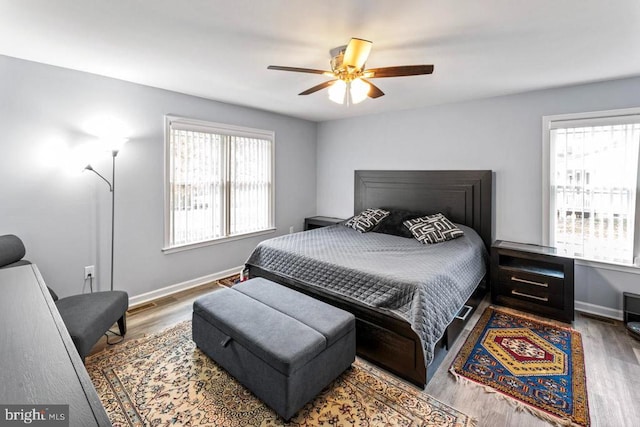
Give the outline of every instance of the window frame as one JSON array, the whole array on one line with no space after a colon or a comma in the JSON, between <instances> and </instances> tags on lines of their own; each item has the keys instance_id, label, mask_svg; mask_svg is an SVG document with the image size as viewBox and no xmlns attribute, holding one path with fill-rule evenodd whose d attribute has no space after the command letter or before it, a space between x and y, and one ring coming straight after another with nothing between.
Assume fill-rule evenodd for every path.
<instances>
[{"instance_id":1,"label":"window frame","mask_svg":"<svg viewBox=\"0 0 640 427\"><path fill-rule=\"evenodd\" d=\"M273 233L276 231L275 204L275 193L276 189L275 174L276 141L274 131L259 129L195 119L170 114L164 116L164 133L163 192L164 227L164 232L162 252L166 254L204 247ZM228 136L236 136L270 140L271 144L271 181L269 223L266 229L240 234L232 235L196 242L170 246L171 223L170 188L170 173L171 161L170 146L171 126L172 122L189 127L193 130L220 134ZM229 230L229 219L228 214L225 218L225 229ZM228 191L224 199L226 204L230 204L230 195Z\"/></svg>"},{"instance_id":2,"label":"window frame","mask_svg":"<svg viewBox=\"0 0 640 427\"><path fill-rule=\"evenodd\" d=\"M584 121L586 126L596 121L615 121L626 116L640 116L640 108L627 108L621 109L542 116L542 244L549 247L552 241L551 212L552 205L551 200L550 176L551 168L551 135L552 125L562 121L567 123ZM576 264L632 273L640 274L640 159L638 159L639 164L636 179L636 196L633 243L633 264L628 264L574 256L573 254L564 254L575 259Z\"/></svg>"}]
</instances>

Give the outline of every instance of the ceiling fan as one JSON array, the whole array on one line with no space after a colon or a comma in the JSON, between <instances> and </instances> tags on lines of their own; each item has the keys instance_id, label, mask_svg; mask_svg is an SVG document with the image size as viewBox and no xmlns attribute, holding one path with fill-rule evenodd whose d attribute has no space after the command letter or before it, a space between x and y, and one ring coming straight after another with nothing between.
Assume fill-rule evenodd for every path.
<instances>
[{"instance_id":1,"label":"ceiling fan","mask_svg":"<svg viewBox=\"0 0 640 427\"><path fill-rule=\"evenodd\" d=\"M429 74L433 73L434 65L411 65L364 69L372 47L373 42L353 37L348 44L330 50L331 58L331 71L294 67L269 65L267 69L274 70L319 74L334 78L303 91L298 95L308 95L329 87L329 99L337 103L355 104L363 101L366 97L375 98L382 97L385 93L367 79L390 77L398 77Z\"/></svg>"}]
</instances>

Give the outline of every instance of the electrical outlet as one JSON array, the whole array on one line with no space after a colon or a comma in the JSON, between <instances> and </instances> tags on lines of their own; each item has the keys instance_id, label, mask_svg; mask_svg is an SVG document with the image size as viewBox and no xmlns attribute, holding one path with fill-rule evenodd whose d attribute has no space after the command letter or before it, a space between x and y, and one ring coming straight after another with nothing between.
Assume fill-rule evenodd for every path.
<instances>
[{"instance_id":1,"label":"electrical outlet","mask_svg":"<svg viewBox=\"0 0 640 427\"><path fill-rule=\"evenodd\" d=\"M91 266L85 266L84 269L84 277L85 279L89 279L91 277L95 278L95 266L93 265L89 265Z\"/></svg>"},{"instance_id":2,"label":"electrical outlet","mask_svg":"<svg viewBox=\"0 0 640 427\"><path fill-rule=\"evenodd\" d=\"M290 226L289 229L289 234L295 233L294 232L294 226Z\"/></svg>"}]
</instances>

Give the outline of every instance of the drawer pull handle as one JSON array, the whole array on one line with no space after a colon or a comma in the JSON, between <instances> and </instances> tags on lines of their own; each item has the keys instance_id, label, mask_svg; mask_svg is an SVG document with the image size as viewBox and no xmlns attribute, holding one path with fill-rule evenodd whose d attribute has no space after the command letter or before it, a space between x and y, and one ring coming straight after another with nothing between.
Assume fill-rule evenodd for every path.
<instances>
[{"instance_id":1,"label":"drawer pull handle","mask_svg":"<svg viewBox=\"0 0 640 427\"><path fill-rule=\"evenodd\" d=\"M534 299L546 302L548 301L548 297L542 297L531 295L524 293L519 292L514 290L513 290L510 292L514 295L516 295Z\"/></svg>"},{"instance_id":2,"label":"drawer pull handle","mask_svg":"<svg viewBox=\"0 0 640 427\"><path fill-rule=\"evenodd\" d=\"M543 287L548 287L548 283L544 283L527 280L518 278L519 277L511 276L511 280L514 281Z\"/></svg>"},{"instance_id":3,"label":"drawer pull handle","mask_svg":"<svg viewBox=\"0 0 640 427\"><path fill-rule=\"evenodd\" d=\"M458 313L454 318L462 321L465 321L469 315L473 310L473 308L472 306L464 305L463 307ZM460 314L465 310L464 314Z\"/></svg>"}]
</instances>

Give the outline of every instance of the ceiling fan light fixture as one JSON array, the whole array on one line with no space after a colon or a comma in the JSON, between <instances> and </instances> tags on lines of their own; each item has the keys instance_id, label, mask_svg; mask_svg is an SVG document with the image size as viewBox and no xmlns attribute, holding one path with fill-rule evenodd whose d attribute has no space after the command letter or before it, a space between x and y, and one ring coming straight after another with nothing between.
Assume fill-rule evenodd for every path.
<instances>
[{"instance_id":1,"label":"ceiling fan light fixture","mask_svg":"<svg viewBox=\"0 0 640 427\"><path fill-rule=\"evenodd\" d=\"M334 102L340 104L345 104L345 96L347 92L347 84L342 80L337 80L329 87L328 92L329 99Z\"/></svg>"},{"instance_id":2,"label":"ceiling fan light fixture","mask_svg":"<svg viewBox=\"0 0 640 427\"><path fill-rule=\"evenodd\" d=\"M370 85L359 78L356 78L350 82L349 87L350 94L352 103L357 104L365 100L367 97L371 88Z\"/></svg>"},{"instance_id":3,"label":"ceiling fan light fixture","mask_svg":"<svg viewBox=\"0 0 640 427\"><path fill-rule=\"evenodd\" d=\"M353 104L357 104L363 101L368 97L371 87L370 85L359 78L357 78L347 82L341 80L337 80L329 87L328 91L329 99L334 102L340 104L345 104L349 105Z\"/></svg>"},{"instance_id":4,"label":"ceiling fan light fixture","mask_svg":"<svg viewBox=\"0 0 640 427\"><path fill-rule=\"evenodd\" d=\"M333 102L347 105L358 104L368 97L376 99L386 94L377 85L368 81L368 79L412 76L432 74L434 70L434 65L412 65L396 66L366 69L365 65L371 52L372 42L364 39L352 38L348 44L330 50L331 60L331 71L296 67L269 65L267 69L315 74L320 74L334 79L316 85L298 94L301 95L309 95L328 88L329 99Z\"/></svg>"}]
</instances>

